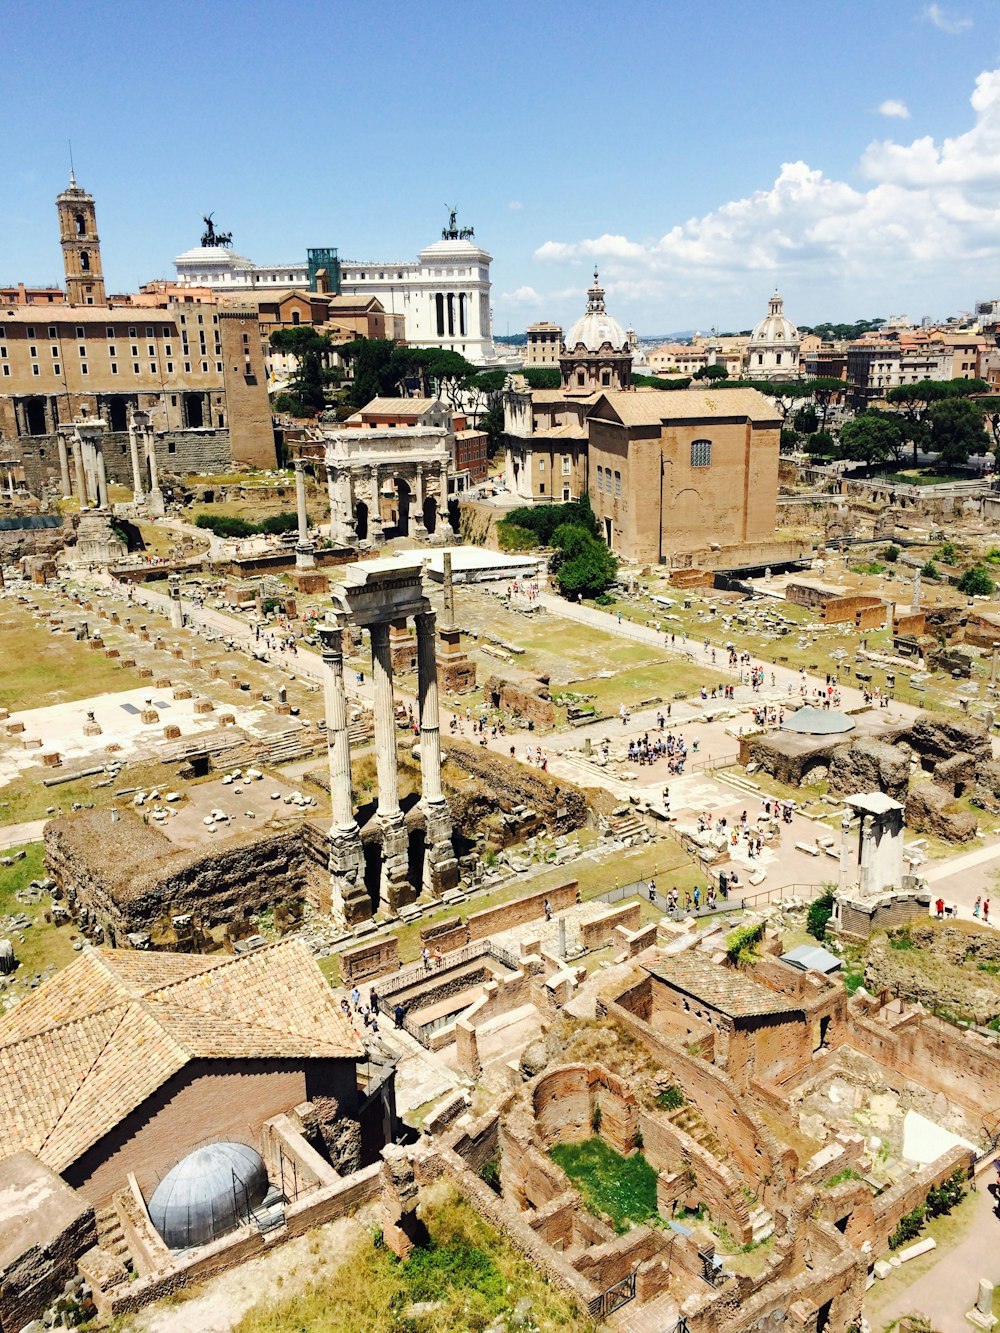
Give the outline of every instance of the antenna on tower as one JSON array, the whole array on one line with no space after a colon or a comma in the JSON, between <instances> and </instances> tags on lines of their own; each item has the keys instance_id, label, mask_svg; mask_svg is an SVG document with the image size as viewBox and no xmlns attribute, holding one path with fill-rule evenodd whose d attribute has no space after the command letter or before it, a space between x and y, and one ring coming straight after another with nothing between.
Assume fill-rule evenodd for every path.
<instances>
[{"instance_id":1,"label":"antenna on tower","mask_svg":"<svg viewBox=\"0 0 1000 1333\"><path fill-rule=\"evenodd\" d=\"M72 141L69 140L70 171L70 183L71 187L76 187L75 171L73 158Z\"/></svg>"}]
</instances>

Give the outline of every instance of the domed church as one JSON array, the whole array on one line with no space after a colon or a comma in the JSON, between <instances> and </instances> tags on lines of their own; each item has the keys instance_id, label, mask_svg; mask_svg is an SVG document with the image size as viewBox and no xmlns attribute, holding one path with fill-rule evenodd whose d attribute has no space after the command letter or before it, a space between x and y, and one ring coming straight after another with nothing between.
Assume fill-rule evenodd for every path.
<instances>
[{"instance_id":1,"label":"domed church","mask_svg":"<svg viewBox=\"0 0 1000 1333\"><path fill-rule=\"evenodd\" d=\"M748 343L745 376L750 379L790 379L799 376L800 335L797 327L783 314L783 298L776 290L770 299L768 313L753 329Z\"/></svg>"},{"instance_id":2,"label":"domed church","mask_svg":"<svg viewBox=\"0 0 1000 1333\"><path fill-rule=\"evenodd\" d=\"M563 391L569 396L585 396L602 390L630 388L633 350L628 336L619 323L606 310L604 289L600 286L598 273L595 268L593 286L589 289L586 313L573 324L565 336L559 360Z\"/></svg>"}]
</instances>

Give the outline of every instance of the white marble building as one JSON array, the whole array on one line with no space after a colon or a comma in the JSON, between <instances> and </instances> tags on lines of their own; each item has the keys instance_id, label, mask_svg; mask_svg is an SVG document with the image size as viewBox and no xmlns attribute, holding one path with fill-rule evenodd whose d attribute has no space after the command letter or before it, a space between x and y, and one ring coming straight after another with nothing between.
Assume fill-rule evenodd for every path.
<instances>
[{"instance_id":1,"label":"white marble building","mask_svg":"<svg viewBox=\"0 0 1000 1333\"><path fill-rule=\"evenodd\" d=\"M748 344L745 377L751 379L795 379L799 374L800 336L797 327L783 314L783 299L776 291L770 299L768 313L753 329Z\"/></svg>"}]
</instances>

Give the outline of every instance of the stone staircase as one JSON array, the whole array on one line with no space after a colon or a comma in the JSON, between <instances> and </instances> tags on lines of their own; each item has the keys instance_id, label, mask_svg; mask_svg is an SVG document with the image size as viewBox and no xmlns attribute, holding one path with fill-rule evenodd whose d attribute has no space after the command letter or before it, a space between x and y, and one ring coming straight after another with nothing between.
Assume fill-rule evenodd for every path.
<instances>
[{"instance_id":1,"label":"stone staircase","mask_svg":"<svg viewBox=\"0 0 1000 1333\"><path fill-rule=\"evenodd\" d=\"M95 1219L98 1242L98 1247L127 1271L132 1267L132 1257L123 1230L120 1215L113 1203L95 1211Z\"/></svg>"},{"instance_id":2,"label":"stone staircase","mask_svg":"<svg viewBox=\"0 0 1000 1333\"><path fill-rule=\"evenodd\" d=\"M689 1102L685 1102L682 1106L671 1112L668 1117L674 1125L686 1133L715 1158L720 1161L725 1161L725 1155L721 1146L712 1131L707 1121L697 1107Z\"/></svg>"},{"instance_id":3,"label":"stone staircase","mask_svg":"<svg viewBox=\"0 0 1000 1333\"><path fill-rule=\"evenodd\" d=\"M772 1215L759 1204L750 1209L750 1220L752 1228L752 1242L757 1245L770 1237L774 1231L774 1221Z\"/></svg>"}]
</instances>

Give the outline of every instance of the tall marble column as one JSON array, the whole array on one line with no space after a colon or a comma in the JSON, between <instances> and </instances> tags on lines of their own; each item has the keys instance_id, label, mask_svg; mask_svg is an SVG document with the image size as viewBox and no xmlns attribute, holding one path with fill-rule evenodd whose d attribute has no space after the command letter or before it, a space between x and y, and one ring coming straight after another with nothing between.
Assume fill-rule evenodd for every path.
<instances>
[{"instance_id":1,"label":"tall marble column","mask_svg":"<svg viewBox=\"0 0 1000 1333\"><path fill-rule=\"evenodd\" d=\"M327 744L333 822L328 833L332 915L347 926L372 917L371 901L364 883L364 859L359 829L354 817L347 707L343 660L343 631L340 625L322 624L319 629L322 651Z\"/></svg>"},{"instance_id":2,"label":"tall marble column","mask_svg":"<svg viewBox=\"0 0 1000 1333\"><path fill-rule=\"evenodd\" d=\"M162 516L164 512L164 504L163 495L159 485L158 470L155 448L155 434L149 413L134 413L135 426L143 435L145 459L149 469L150 485L148 507L151 514L155 516Z\"/></svg>"},{"instance_id":3,"label":"tall marble column","mask_svg":"<svg viewBox=\"0 0 1000 1333\"><path fill-rule=\"evenodd\" d=\"M381 899L394 912L413 899L414 894L408 879L408 834L399 802L392 664L389 640L389 622L373 623L370 627L373 672L376 764L378 788L378 819L382 829L383 845L381 880Z\"/></svg>"},{"instance_id":4,"label":"tall marble column","mask_svg":"<svg viewBox=\"0 0 1000 1333\"><path fill-rule=\"evenodd\" d=\"M75 432L72 443L76 483L76 491L79 507L81 512L87 507L89 499L86 475L83 458L83 445L79 434Z\"/></svg>"},{"instance_id":5,"label":"tall marble column","mask_svg":"<svg viewBox=\"0 0 1000 1333\"><path fill-rule=\"evenodd\" d=\"M427 536L424 518L424 505L425 497L423 464L418 463L415 467L414 500L415 515L411 515L411 526L416 536Z\"/></svg>"},{"instance_id":6,"label":"tall marble column","mask_svg":"<svg viewBox=\"0 0 1000 1333\"><path fill-rule=\"evenodd\" d=\"M377 465L372 465L370 471L371 488L370 493L370 509L368 523L368 539L374 545L381 545L384 539L381 511L379 472Z\"/></svg>"},{"instance_id":7,"label":"tall marble column","mask_svg":"<svg viewBox=\"0 0 1000 1333\"><path fill-rule=\"evenodd\" d=\"M418 647L418 688L422 800L426 824L426 850L423 879L425 889L436 895L458 885L459 870L452 843L452 823L441 780L441 752L434 612L426 612L415 616Z\"/></svg>"},{"instance_id":8,"label":"tall marble column","mask_svg":"<svg viewBox=\"0 0 1000 1333\"><path fill-rule=\"evenodd\" d=\"M296 548L296 568L301 569L315 568L314 546L309 537L304 464L301 459L296 459L294 465L295 473L298 537Z\"/></svg>"},{"instance_id":9,"label":"tall marble column","mask_svg":"<svg viewBox=\"0 0 1000 1333\"><path fill-rule=\"evenodd\" d=\"M99 508L105 509L109 507L108 485L105 461L102 444L99 440L94 443L98 499Z\"/></svg>"},{"instance_id":10,"label":"tall marble column","mask_svg":"<svg viewBox=\"0 0 1000 1333\"><path fill-rule=\"evenodd\" d=\"M140 504L144 501L145 493L139 455L138 437L134 417L130 417L128 431L133 482L133 499L135 504Z\"/></svg>"},{"instance_id":11,"label":"tall marble column","mask_svg":"<svg viewBox=\"0 0 1000 1333\"><path fill-rule=\"evenodd\" d=\"M67 444L64 433L60 430L57 435L57 440L59 453L60 479L63 497L69 497L72 493L70 479Z\"/></svg>"}]
</instances>

